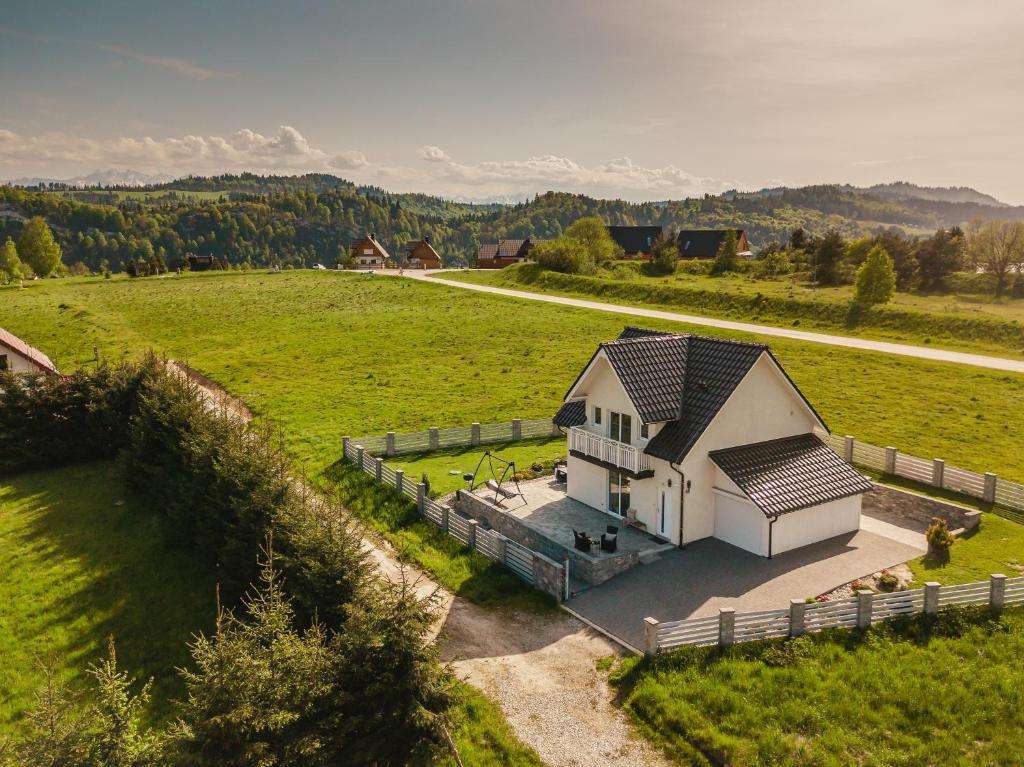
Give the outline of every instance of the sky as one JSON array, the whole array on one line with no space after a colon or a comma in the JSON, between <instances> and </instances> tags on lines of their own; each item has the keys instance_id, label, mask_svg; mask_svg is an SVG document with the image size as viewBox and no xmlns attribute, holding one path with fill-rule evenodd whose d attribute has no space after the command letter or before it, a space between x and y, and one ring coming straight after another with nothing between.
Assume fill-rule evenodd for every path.
<instances>
[{"instance_id":1,"label":"sky","mask_svg":"<svg viewBox=\"0 0 1024 767\"><path fill-rule=\"evenodd\" d=\"M51 2L10 4L0 18L0 178L77 176L106 167L174 175L228 172L327 172L397 191L416 191L462 199L521 199L552 189L634 200L656 200L778 185L907 181L932 186L971 186L1014 204L1024 204L1024 5L1018 0L857 0L634 0L625 3L600 0L380 0L342 3L274 2Z\"/></svg>"}]
</instances>

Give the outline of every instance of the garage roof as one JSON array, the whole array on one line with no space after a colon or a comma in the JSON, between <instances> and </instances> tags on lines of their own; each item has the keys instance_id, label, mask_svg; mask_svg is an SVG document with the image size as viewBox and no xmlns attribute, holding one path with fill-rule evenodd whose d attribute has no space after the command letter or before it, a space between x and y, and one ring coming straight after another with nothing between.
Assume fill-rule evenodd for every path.
<instances>
[{"instance_id":1,"label":"garage roof","mask_svg":"<svg viewBox=\"0 0 1024 767\"><path fill-rule=\"evenodd\" d=\"M815 506L868 491L872 486L870 482L844 461L815 435L810 433L710 452L709 457L758 507L766 516L771 517Z\"/></svg>"}]
</instances>

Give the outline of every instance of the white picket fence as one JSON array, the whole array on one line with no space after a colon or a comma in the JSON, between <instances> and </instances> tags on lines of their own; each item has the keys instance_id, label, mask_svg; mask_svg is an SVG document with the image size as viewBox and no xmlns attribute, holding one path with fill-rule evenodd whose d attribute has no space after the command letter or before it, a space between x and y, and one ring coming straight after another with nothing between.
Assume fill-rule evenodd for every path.
<instances>
[{"instance_id":1,"label":"white picket fence","mask_svg":"<svg viewBox=\"0 0 1024 767\"><path fill-rule=\"evenodd\" d=\"M423 431L402 433L392 432L382 435L359 437L354 440L372 455L391 456L449 448L491 444L555 436L561 436L561 431L548 418L528 420L516 419L506 422L487 424L474 423L467 426L446 428L433 427Z\"/></svg>"},{"instance_id":2,"label":"white picket fence","mask_svg":"<svg viewBox=\"0 0 1024 767\"><path fill-rule=\"evenodd\" d=\"M981 474L948 464L942 459L926 460L900 451L894 447L879 447L848 436L820 434L836 452L849 463L890 475L900 477L983 500L1010 510L1009 516L1016 521L1024 523L1024 485L1000 478L994 473Z\"/></svg>"},{"instance_id":3,"label":"white picket fence","mask_svg":"<svg viewBox=\"0 0 1024 767\"><path fill-rule=\"evenodd\" d=\"M414 481L405 476L402 470L394 469L386 464L381 457L374 456L362 445L346 438L343 449L344 458L381 483L400 492L416 502L422 517L436 525L464 545L501 564L532 587L541 587L535 576L535 558L544 556L495 531L481 528L476 520L465 518L426 496L426 485ZM562 593L553 596L562 599Z\"/></svg>"},{"instance_id":4,"label":"white picket fence","mask_svg":"<svg viewBox=\"0 0 1024 767\"><path fill-rule=\"evenodd\" d=\"M811 603L796 599L792 600L789 609L737 613L730 607L721 608L718 615L677 621L660 622L653 618L646 618L644 622L646 653L650 655L684 645L723 645L782 637L793 637L832 628L866 628L873 624L899 616L921 613L933 614L943 607L987 604L997 612L1008 606L1024 604L1024 577L1007 578L1004 574L993 574L988 581L944 586L934 582L925 583L924 588L877 594L864 589L847 599Z\"/></svg>"}]
</instances>

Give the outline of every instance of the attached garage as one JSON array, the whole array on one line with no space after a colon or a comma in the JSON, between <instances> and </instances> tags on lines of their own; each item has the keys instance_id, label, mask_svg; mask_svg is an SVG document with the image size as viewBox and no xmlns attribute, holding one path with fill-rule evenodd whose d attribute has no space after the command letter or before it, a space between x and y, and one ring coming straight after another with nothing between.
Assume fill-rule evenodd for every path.
<instances>
[{"instance_id":1,"label":"attached garage","mask_svg":"<svg viewBox=\"0 0 1024 767\"><path fill-rule=\"evenodd\" d=\"M767 557L860 529L861 495L871 488L871 483L845 462L813 433L794 436L710 452L709 457L717 468L715 488L715 536L741 548Z\"/></svg>"}]
</instances>

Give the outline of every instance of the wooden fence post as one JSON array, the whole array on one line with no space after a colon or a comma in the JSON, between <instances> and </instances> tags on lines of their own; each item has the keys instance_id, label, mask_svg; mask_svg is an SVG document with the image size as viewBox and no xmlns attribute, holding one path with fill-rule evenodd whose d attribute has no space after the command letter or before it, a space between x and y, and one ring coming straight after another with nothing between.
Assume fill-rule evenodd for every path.
<instances>
[{"instance_id":1,"label":"wooden fence post","mask_svg":"<svg viewBox=\"0 0 1024 767\"><path fill-rule=\"evenodd\" d=\"M941 585L937 582L926 582L924 586L924 599L923 610L925 614L930 614L935 615L938 611L938 602Z\"/></svg>"},{"instance_id":2,"label":"wooden fence post","mask_svg":"<svg viewBox=\"0 0 1024 767\"><path fill-rule=\"evenodd\" d=\"M468 539L467 546L471 549L476 549L476 534L478 525L478 521L473 519L469 519L467 524L468 526Z\"/></svg>"},{"instance_id":3,"label":"wooden fence post","mask_svg":"<svg viewBox=\"0 0 1024 767\"><path fill-rule=\"evenodd\" d=\"M394 431L389 431L386 435L386 455L391 456L395 455L395 440L396 436Z\"/></svg>"},{"instance_id":4,"label":"wooden fence post","mask_svg":"<svg viewBox=\"0 0 1024 767\"><path fill-rule=\"evenodd\" d=\"M798 637L806 632L805 623L806 601L793 598L790 603L789 618L790 623L789 632L789 637Z\"/></svg>"},{"instance_id":5,"label":"wooden fence post","mask_svg":"<svg viewBox=\"0 0 1024 767\"><path fill-rule=\"evenodd\" d=\"M425 511L426 491L426 485L422 482L417 484L417 504L419 513L422 517Z\"/></svg>"},{"instance_id":6,"label":"wooden fence post","mask_svg":"<svg viewBox=\"0 0 1024 767\"><path fill-rule=\"evenodd\" d=\"M896 474L896 466L897 448L889 446L885 448L885 466L884 473L892 475Z\"/></svg>"},{"instance_id":7,"label":"wooden fence post","mask_svg":"<svg viewBox=\"0 0 1024 767\"><path fill-rule=\"evenodd\" d=\"M939 488L943 487L944 477L944 471L945 463L943 459L933 459L932 466L932 486Z\"/></svg>"},{"instance_id":8,"label":"wooden fence post","mask_svg":"<svg viewBox=\"0 0 1024 767\"><path fill-rule=\"evenodd\" d=\"M401 493L403 488L404 472L400 469L395 469L395 487L397 491Z\"/></svg>"},{"instance_id":9,"label":"wooden fence post","mask_svg":"<svg viewBox=\"0 0 1024 767\"><path fill-rule=\"evenodd\" d=\"M476 446L480 444L481 434L480 435L481 427L479 422L475 422L471 424L471 445Z\"/></svg>"},{"instance_id":10,"label":"wooden fence post","mask_svg":"<svg viewBox=\"0 0 1024 767\"><path fill-rule=\"evenodd\" d=\"M735 609L730 607L724 607L719 609L719 645L724 646L730 646L734 643L735 631Z\"/></svg>"},{"instance_id":11,"label":"wooden fence post","mask_svg":"<svg viewBox=\"0 0 1024 767\"><path fill-rule=\"evenodd\" d=\"M512 441L518 441L522 439L522 420L517 418L512 420Z\"/></svg>"},{"instance_id":12,"label":"wooden fence post","mask_svg":"<svg viewBox=\"0 0 1024 767\"><path fill-rule=\"evenodd\" d=\"M1007 576L1003 574L992 574L990 577L990 593L989 600L990 608L997 613L1003 610L1005 602L1005 589Z\"/></svg>"},{"instance_id":13,"label":"wooden fence post","mask_svg":"<svg viewBox=\"0 0 1024 767\"><path fill-rule=\"evenodd\" d=\"M375 478L377 482L382 482L382 475L383 459L379 457L374 458L375 464Z\"/></svg>"},{"instance_id":14,"label":"wooden fence post","mask_svg":"<svg viewBox=\"0 0 1024 767\"><path fill-rule=\"evenodd\" d=\"M996 498L997 474L989 472L984 475L984 480L983 501L990 503L994 503Z\"/></svg>"},{"instance_id":15,"label":"wooden fence post","mask_svg":"<svg viewBox=\"0 0 1024 767\"><path fill-rule=\"evenodd\" d=\"M440 447L439 438L439 429L436 427L429 427L429 448L434 451Z\"/></svg>"},{"instance_id":16,"label":"wooden fence post","mask_svg":"<svg viewBox=\"0 0 1024 767\"><path fill-rule=\"evenodd\" d=\"M857 602L857 627L863 629L870 627L872 618L873 597L874 595L872 591L867 589L861 589L856 592Z\"/></svg>"},{"instance_id":17,"label":"wooden fence post","mask_svg":"<svg viewBox=\"0 0 1024 767\"><path fill-rule=\"evenodd\" d=\"M657 655L659 650L658 639L658 630L659 622L651 616L644 619L645 647L645 655L648 657L653 657Z\"/></svg>"},{"instance_id":18,"label":"wooden fence post","mask_svg":"<svg viewBox=\"0 0 1024 767\"><path fill-rule=\"evenodd\" d=\"M844 437L844 460L849 464L853 464L855 438L849 434Z\"/></svg>"}]
</instances>

